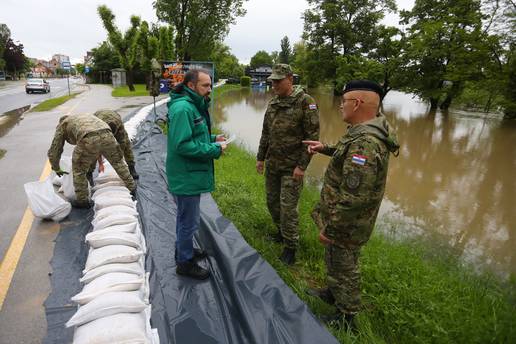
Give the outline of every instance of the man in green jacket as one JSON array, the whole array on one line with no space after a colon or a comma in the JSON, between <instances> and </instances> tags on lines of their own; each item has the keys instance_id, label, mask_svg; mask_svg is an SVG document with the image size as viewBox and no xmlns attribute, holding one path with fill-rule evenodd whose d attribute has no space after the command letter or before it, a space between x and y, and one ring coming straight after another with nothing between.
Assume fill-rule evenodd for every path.
<instances>
[{"instance_id":1,"label":"man in green jacket","mask_svg":"<svg viewBox=\"0 0 516 344\"><path fill-rule=\"evenodd\" d=\"M214 174L213 159L218 159L226 147L224 136L211 135L210 123L207 98L211 91L211 79L207 71L196 69L187 72L182 83L175 87L171 94L168 115L169 119L168 142L166 165L166 170L169 190L174 197L177 205L176 230L176 273L201 280L209 278L209 271L198 265L196 261L206 257L205 252L193 248L193 236L200 223L200 197L202 193L207 193L214 190Z\"/></svg>"},{"instance_id":2,"label":"man in green jacket","mask_svg":"<svg viewBox=\"0 0 516 344\"><path fill-rule=\"evenodd\" d=\"M312 154L318 152L332 157L328 165L324 178L320 201L312 215L320 230L319 239L326 247L327 284L329 288L319 289L310 289L308 293L336 306L338 312L324 320L345 320L344 326L353 326L354 315L360 310L360 278L358 260L361 247L367 243L374 227L385 188L390 153L397 155L399 148L395 133L379 110L380 99L383 89L376 83L366 80L356 80L348 83L345 87L342 96L340 110L344 121L349 124L348 131L336 145L332 146L316 141L303 141L308 145L308 152Z\"/></svg>"}]
</instances>

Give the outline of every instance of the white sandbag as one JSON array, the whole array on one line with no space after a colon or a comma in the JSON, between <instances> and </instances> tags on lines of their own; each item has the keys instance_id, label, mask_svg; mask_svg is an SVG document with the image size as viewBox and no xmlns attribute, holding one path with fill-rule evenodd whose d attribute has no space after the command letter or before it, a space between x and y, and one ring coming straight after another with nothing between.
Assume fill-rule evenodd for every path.
<instances>
[{"instance_id":1,"label":"white sandbag","mask_svg":"<svg viewBox=\"0 0 516 344\"><path fill-rule=\"evenodd\" d=\"M137 249L142 249L141 242L141 238L138 234L132 233L127 233L115 231L104 231L94 231L87 234L85 239L88 244L93 248L98 248L103 247L109 245L125 245L133 247Z\"/></svg>"},{"instance_id":2,"label":"white sandbag","mask_svg":"<svg viewBox=\"0 0 516 344\"><path fill-rule=\"evenodd\" d=\"M146 316L144 312L139 313L121 313L97 319L76 328L73 339L73 344L111 344L118 343L145 344L154 343L149 337L146 322Z\"/></svg>"},{"instance_id":3,"label":"white sandbag","mask_svg":"<svg viewBox=\"0 0 516 344\"><path fill-rule=\"evenodd\" d=\"M136 210L135 203L132 199L128 199L113 197L103 197L95 200L95 208L94 208L96 212L102 209L113 206L117 206L121 205L130 207Z\"/></svg>"},{"instance_id":4,"label":"white sandbag","mask_svg":"<svg viewBox=\"0 0 516 344\"><path fill-rule=\"evenodd\" d=\"M100 295L110 292L119 291L132 291L139 290L142 286L144 282L144 277L129 273L119 272L112 272L100 276L84 286L82 291L71 298L71 300L82 305L84 305Z\"/></svg>"},{"instance_id":5,"label":"white sandbag","mask_svg":"<svg viewBox=\"0 0 516 344\"><path fill-rule=\"evenodd\" d=\"M80 282L86 284L90 282L96 278L105 274L115 272L121 272L134 274L140 277L144 275L145 271L143 265L143 260L141 259L136 262L130 263L116 263L103 265L93 269L87 272L80 280Z\"/></svg>"},{"instance_id":6,"label":"white sandbag","mask_svg":"<svg viewBox=\"0 0 516 344\"><path fill-rule=\"evenodd\" d=\"M98 196L94 194L95 195L91 198L96 202L106 202L106 199L117 199L132 200L131 193L127 190L126 192L114 191L109 192L98 195Z\"/></svg>"},{"instance_id":7,"label":"white sandbag","mask_svg":"<svg viewBox=\"0 0 516 344\"><path fill-rule=\"evenodd\" d=\"M94 192L103 188L113 186L125 186L125 183L121 180L119 181L111 181L104 183L95 185L92 190Z\"/></svg>"},{"instance_id":8,"label":"white sandbag","mask_svg":"<svg viewBox=\"0 0 516 344\"><path fill-rule=\"evenodd\" d=\"M130 233L135 233L138 228L139 230L139 223L137 222L133 222L135 223L131 223L120 225L116 225L100 229L97 229L93 228L94 233L95 232L108 231L116 231Z\"/></svg>"},{"instance_id":9,"label":"white sandbag","mask_svg":"<svg viewBox=\"0 0 516 344\"><path fill-rule=\"evenodd\" d=\"M140 313L147 307L141 296L141 291L125 291L123 292L112 292L103 294L94 299L90 302L84 305L79 307L77 311L66 324L66 327L79 326L97 319L120 313Z\"/></svg>"},{"instance_id":10,"label":"white sandbag","mask_svg":"<svg viewBox=\"0 0 516 344\"><path fill-rule=\"evenodd\" d=\"M112 186L108 187L99 189L94 192L93 197L97 197L103 194L114 193L119 193L130 194L129 190L124 186Z\"/></svg>"},{"instance_id":11,"label":"white sandbag","mask_svg":"<svg viewBox=\"0 0 516 344\"><path fill-rule=\"evenodd\" d=\"M109 182L116 182L121 181L121 179L116 173L114 174L99 173L99 174L94 180L95 184L103 184Z\"/></svg>"},{"instance_id":12,"label":"white sandbag","mask_svg":"<svg viewBox=\"0 0 516 344\"><path fill-rule=\"evenodd\" d=\"M71 205L60 197L55 192L50 178L48 178L44 181L30 182L23 185L27 196L29 206L36 217L47 219L51 219L57 222L65 218L71 212Z\"/></svg>"},{"instance_id":13,"label":"white sandbag","mask_svg":"<svg viewBox=\"0 0 516 344\"><path fill-rule=\"evenodd\" d=\"M94 220L99 221L115 213L120 213L132 215L137 216L138 212L133 208L125 206L113 206L111 207L105 208L95 212L95 215Z\"/></svg>"},{"instance_id":14,"label":"white sandbag","mask_svg":"<svg viewBox=\"0 0 516 344\"><path fill-rule=\"evenodd\" d=\"M123 245L110 245L95 249L91 249L89 253L83 273L85 273L96 267L107 264L116 263L129 263L137 261L143 254L143 252L132 247Z\"/></svg>"},{"instance_id":15,"label":"white sandbag","mask_svg":"<svg viewBox=\"0 0 516 344\"><path fill-rule=\"evenodd\" d=\"M104 228L116 225L121 225L129 223L137 222L138 220L136 216L131 214L123 213L114 213L109 216L103 218L99 220L94 219L92 222L93 227L97 230L100 230ZM104 209L109 209L108 207Z\"/></svg>"}]
</instances>

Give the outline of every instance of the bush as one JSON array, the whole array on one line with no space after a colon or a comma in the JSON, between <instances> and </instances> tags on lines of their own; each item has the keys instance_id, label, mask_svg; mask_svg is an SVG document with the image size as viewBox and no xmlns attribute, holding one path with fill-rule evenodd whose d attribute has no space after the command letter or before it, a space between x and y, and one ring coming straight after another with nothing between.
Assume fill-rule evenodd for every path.
<instances>
[{"instance_id":1,"label":"bush","mask_svg":"<svg viewBox=\"0 0 516 344\"><path fill-rule=\"evenodd\" d=\"M251 83L251 78L248 76L242 76L240 79L240 85L243 87L249 87Z\"/></svg>"}]
</instances>

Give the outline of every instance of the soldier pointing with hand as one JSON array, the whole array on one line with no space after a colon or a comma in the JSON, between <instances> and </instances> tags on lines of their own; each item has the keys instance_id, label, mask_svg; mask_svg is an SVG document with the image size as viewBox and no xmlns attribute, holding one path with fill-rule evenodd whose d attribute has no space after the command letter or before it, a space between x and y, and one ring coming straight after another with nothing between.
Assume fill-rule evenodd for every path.
<instances>
[{"instance_id":1,"label":"soldier pointing with hand","mask_svg":"<svg viewBox=\"0 0 516 344\"><path fill-rule=\"evenodd\" d=\"M338 312L324 320L328 321L345 319L345 326L353 326L353 320L360 308L360 278L358 262L361 247L368 241L373 229L384 193L390 153L397 155L399 147L396 136L384 116L379 110L382 88L376 83L365 80L350 81L344 88L340 108L343 120L349 124L348 131L334 147L317 141L304 141L310 154L321 153L332 157L326 170L320 200L312 215L320 230L319 239L326 246L327 288L321 289L309 289L308 293L336 306Z\"/></svg>"}]
</instances>

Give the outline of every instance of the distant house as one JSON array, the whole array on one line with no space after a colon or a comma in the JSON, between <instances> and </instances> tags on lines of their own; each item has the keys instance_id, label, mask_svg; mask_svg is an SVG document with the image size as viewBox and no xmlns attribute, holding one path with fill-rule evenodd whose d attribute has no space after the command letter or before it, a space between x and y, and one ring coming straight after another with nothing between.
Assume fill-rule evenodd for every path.
<instances>
[{"instance_id":1,"label":"distant house","mask_svg":"<svg viewBox=\"0 0 516 344\"><path fill-rule=\"evenodd\" d=\"M40 78L52 76L51 75L53 74L51 69L50 68L46 66L46 61L39 61L31 68L32 76L33 77L42 77Z\"/></svg>"},{"instance_id":2,"label":"distant house","mask_svg":"<svg viewBox=\"0 0 516 344\"><path fill-rule=\"evenodd\" d=\"M261 82L266 81L268 77L272 74L272 66L270 65L261 65L254 69L247 69L245 74L250 77L251 77L252 82L257 83Z\"/></svg>"}]
</instances>

